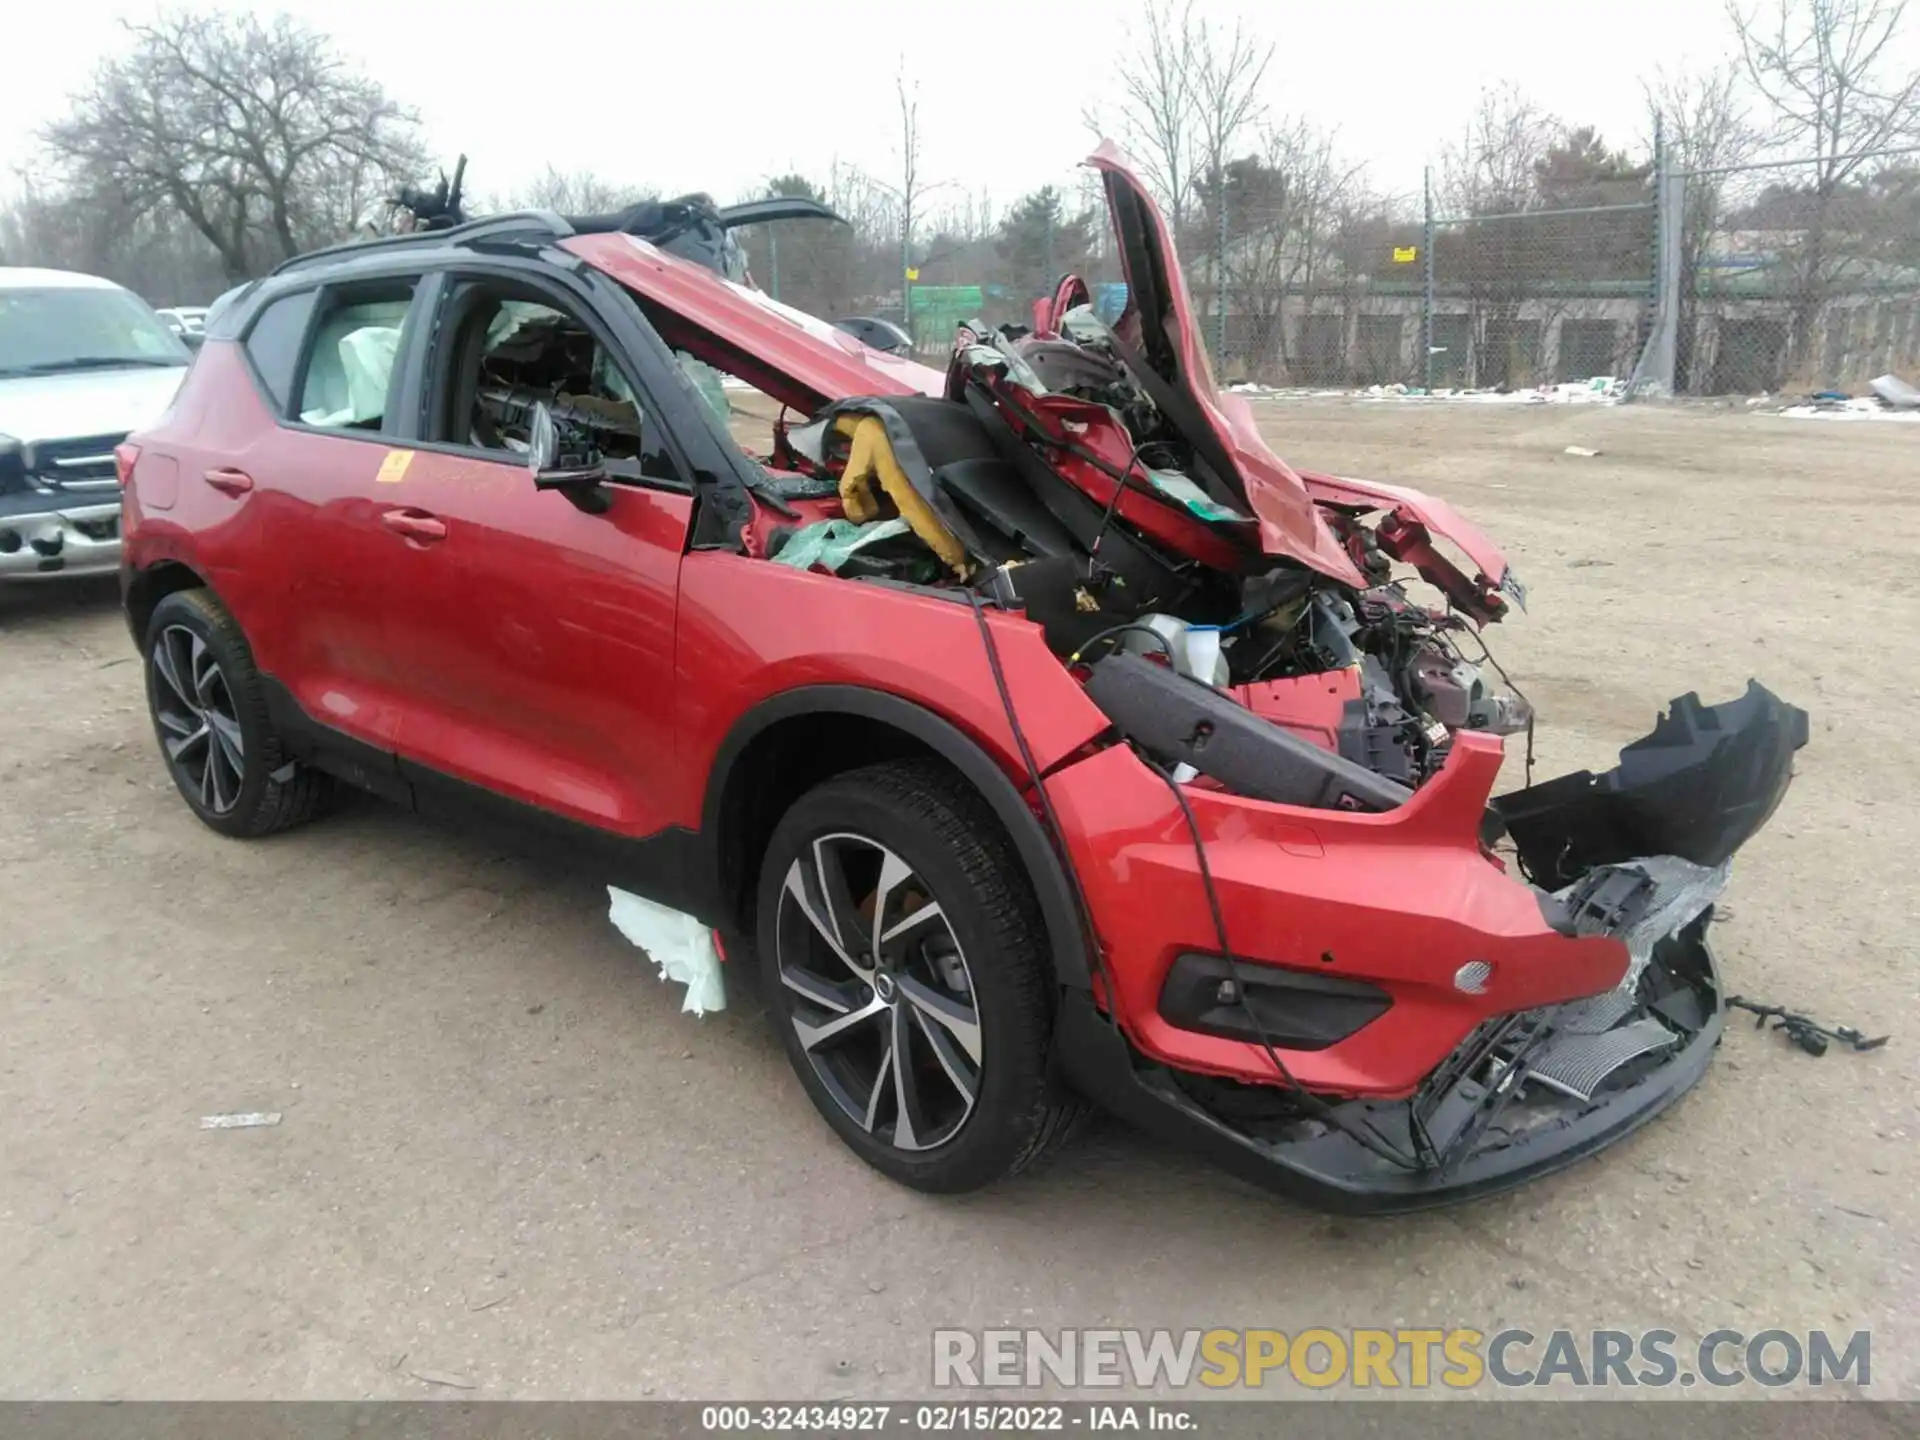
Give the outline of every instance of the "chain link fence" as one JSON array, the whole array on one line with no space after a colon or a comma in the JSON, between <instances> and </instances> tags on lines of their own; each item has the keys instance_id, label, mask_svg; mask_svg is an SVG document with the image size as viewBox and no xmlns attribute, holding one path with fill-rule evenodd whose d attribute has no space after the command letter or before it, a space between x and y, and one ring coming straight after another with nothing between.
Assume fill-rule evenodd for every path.
<instances>
[{"instance_id":1,"label":"chain link fence","mask_svg":"<svg viewBox=\"0 0 1920 1440\"><path fill-rule=\"evenodd\" d=\"M1199 190L1173 219L1188 285L1220 380L1308 388L1404 387L1412 391L1519 390L1614 381L1630 395L1718 395L1841 390L1856 394L1879 373L1920 373L1920 153L1856 158L1846 182L1821 186L1820 166L1788 161L1712 173L1679 173L1654 160L1610 181L1598 204L1481 206L1449 215L1423 199L1357 202L1273 182L1256 166ZM1109 319L1125 306L1125 290L1096 175L1075 168L1003 211L981 202L922 204L912 246L900 247L897 212L858 194L823 196L856 219L852 227L793 221L743 232L755 280L779 299L829 319L868 315L905 326L928 359L943 354L963 321L1024 322L1063 273L1080 273Z\"/></svg>"},{"instance_id":2,"label":"chain link fence","mask_svg":"<svg viewBox=\"0 0 1920 1440\"><path fill-rule=\"evenodd\" d=\"M1883 154L1759 164L1724 170L1675 173L1663 188L1663 222L1671 226L1666 253L1671 336L1651 349L1651 383L1683 394L1862 393L1867 382L1890 371L1912 377L1920 367L1920 153L1892 151Z\"/></svg>"}]
</instances>

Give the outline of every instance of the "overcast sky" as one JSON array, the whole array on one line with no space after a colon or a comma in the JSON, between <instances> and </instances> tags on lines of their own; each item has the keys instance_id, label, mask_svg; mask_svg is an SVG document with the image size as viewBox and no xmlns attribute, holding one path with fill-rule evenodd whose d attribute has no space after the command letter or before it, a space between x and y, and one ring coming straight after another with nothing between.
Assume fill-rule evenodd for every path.
<instances>
[{"instance_id":1,"label":"overcast sky","mask_svg":"<svg viewBox=\"0 0 1920 1440\"><path fill-rule=\"evenodd\" d=\"M789 169L823 177L835 159L890 174L898 132L892 77L900 65L920 86L925 173L1004 202L1037 185L1067 179L1090 148L1082 111L1114 100L1113 70L1133 8L1121 0L969 0L941 5L862 0L781 5L754 0L550 0L518 6L426 0L282 0L285 9L332 36L397 96L418 109L436 154L468 153L470 194L509 192L552 163L670 192L704 188L727 200ZM1343 143L1388 191L1417 191L1422 166L1463 124L1481 88L1510 79L1567 120L1595 124L1613 144L1633 142L1644 128L1640 81L1653 67L1705 66L1732 55L1732 33L1720 0L1369 0L1353 5L1317 0L1199 0L1207 16L1230 26L1238 15L1278 47L1264 87L1267 106L1337 127ZM35 128L59 113L104 53L124 42L115 21L153 13L146 0L56 0L10 17L0 101L0 185L33 162Z\"/></svg>"}]
</instances>

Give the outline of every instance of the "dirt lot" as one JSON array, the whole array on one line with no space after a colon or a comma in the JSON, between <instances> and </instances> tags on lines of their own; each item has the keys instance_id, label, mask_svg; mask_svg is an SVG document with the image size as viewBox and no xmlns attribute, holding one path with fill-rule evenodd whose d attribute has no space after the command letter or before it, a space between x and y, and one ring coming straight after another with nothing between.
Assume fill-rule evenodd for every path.
<instances>
[{"instance_id":1,"label":"dirt lot","mask_svg":"<svg viewBox=\"0 0 1920 1440\"><path fill-rule=\"evenodd\" d=\"M1318 402L1269 404L1262 416L1296 462L1423 485L1454 500L1507 544L1534 602L1499 650L1543 713L1542 767L1603 765L1676 693L1727 698L1755 674L1814 714L1814 737L1786 806L1737 867L1720 946L1735 988L1896 1034L1888 1051L1813 1059L1739 1025L1701 1088L1666 1119L1592 1164L1472 1209L1391 1222L1338 1222L1297 1210L1109 1127L1043 1173L963 1202L921 1198L878 1179L841 1148L809 1109L750 996L722 1017L695 1021L606 922L603 892L371 803L268 844L228 843L194 823L161 771L112 586L0 593L0 1397L421 1397L458 1378L472 1397L924 1395L934 1325L1471 1326L1874 1329L1872 1393L1918 1395L1920 1044L1914 961L1920 748L1911 711L1920 656L1920 429L1721 414ZM279 1128L203 1133L199 1115L282 1110Z\"/></svg>"}]
</instances>

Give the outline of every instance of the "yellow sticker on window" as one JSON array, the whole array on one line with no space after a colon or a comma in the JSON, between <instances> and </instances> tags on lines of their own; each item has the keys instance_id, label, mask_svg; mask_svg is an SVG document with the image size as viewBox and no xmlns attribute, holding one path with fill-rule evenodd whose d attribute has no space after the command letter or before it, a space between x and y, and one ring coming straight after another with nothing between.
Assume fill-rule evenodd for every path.
<instances>
[{"instance_id":1,"label":"yellow sticker on window","mask_svg":"<svg viewBox=\"0 0 1920 1440\"><path fill-rule=\"evenodd\" d=\"M384 458L375 478L379 483L397 483L403 480L412 460L414 451L406 450L390 450Z\"/></svg>"}]
</instances>

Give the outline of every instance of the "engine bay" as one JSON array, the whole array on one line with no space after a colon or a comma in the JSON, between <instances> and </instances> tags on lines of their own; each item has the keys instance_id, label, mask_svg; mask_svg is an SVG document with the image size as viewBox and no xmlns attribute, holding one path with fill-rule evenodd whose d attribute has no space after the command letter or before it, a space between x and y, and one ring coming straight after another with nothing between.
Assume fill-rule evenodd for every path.
<instances>
[{"instance_id":1,"label":"engine bay","mask_svg":"<svg viewBox=\"0 0 1920 1440\"><path fill-rule=\"evenodd\" d=\"M1506 610L1499 588L1442 558L1417 518L1352 503L1320 508L1361 582L1358 586L1262 551L1257 523L1217 451L1170 415L1180 401L1122 336L1098 318L1075 281L1066 282L1058 324L1047 328L962 326L948 368L944 396L839 400L798 424L776 424L767 497L745 539L751 554L848 579L972 589L987 602L1021 610L1044 630L1050 649L1084 678L1112 655L1134 655L1212 690L1304 741L1410 791L1437 771L1463 729L1503 735L1530 731L1532 709L1497 667L1478 631ZM1190 778L1210 766L1164 755Z\"/></svg>"}]
</instances>

